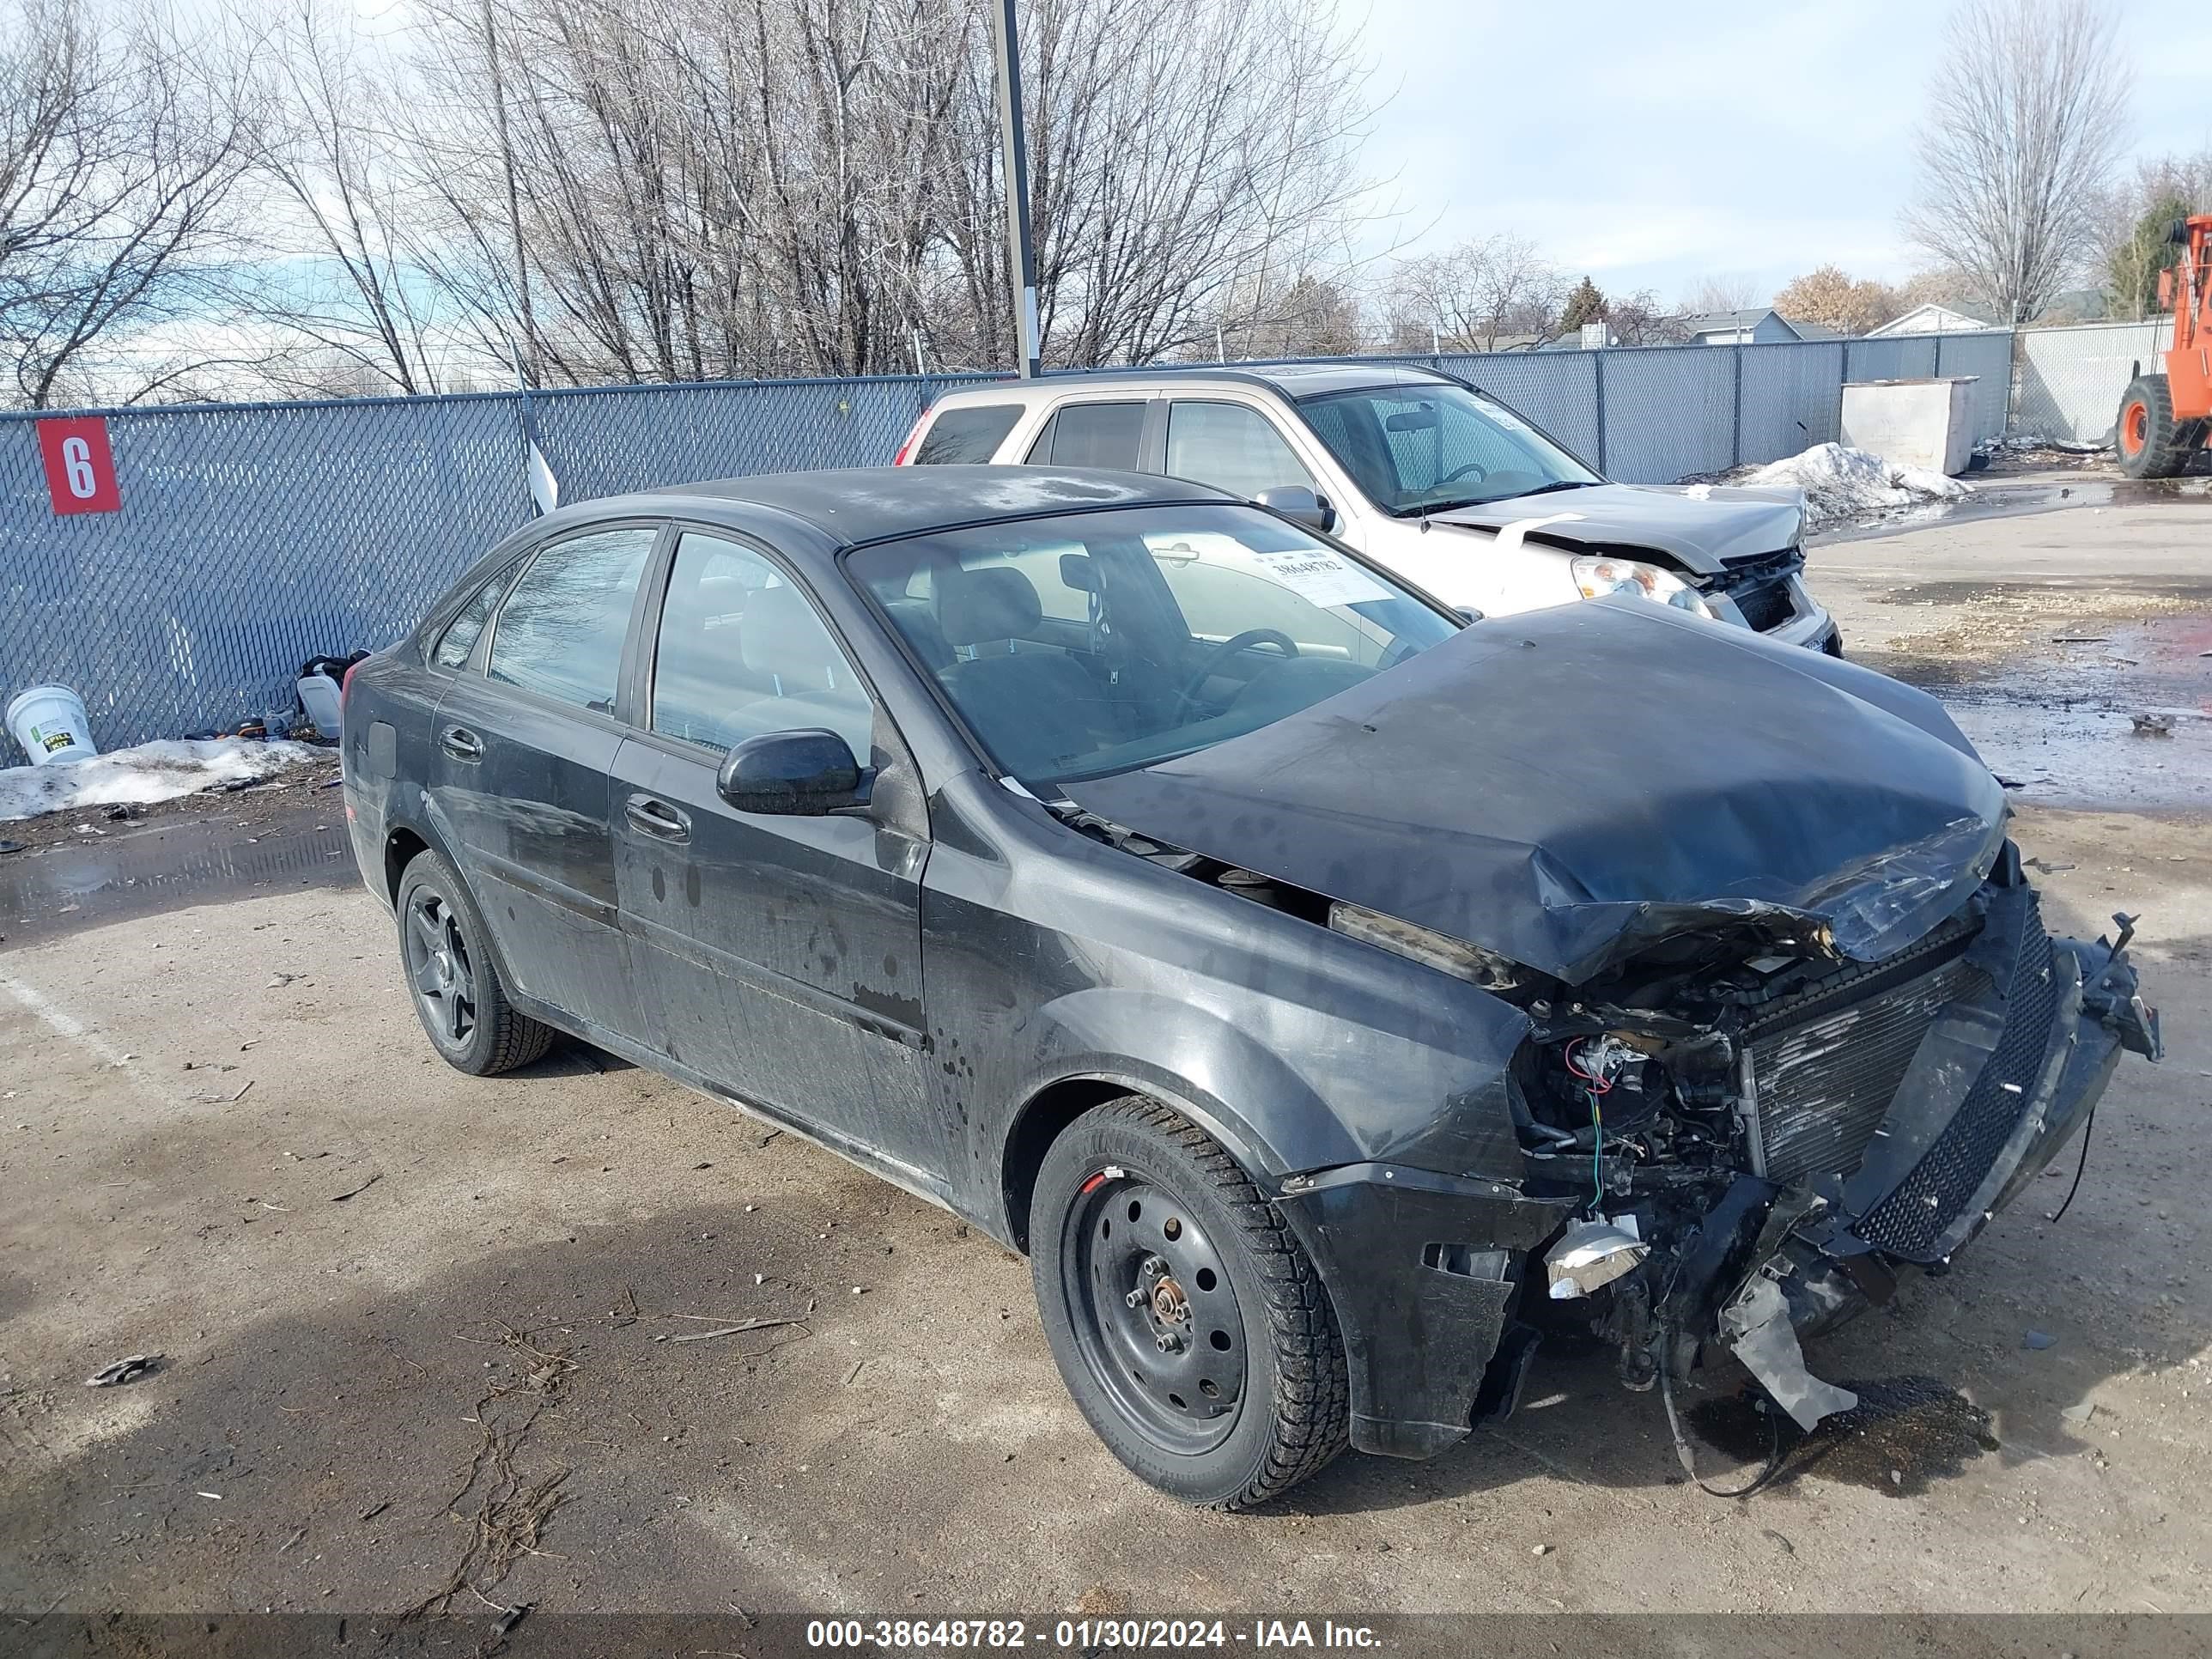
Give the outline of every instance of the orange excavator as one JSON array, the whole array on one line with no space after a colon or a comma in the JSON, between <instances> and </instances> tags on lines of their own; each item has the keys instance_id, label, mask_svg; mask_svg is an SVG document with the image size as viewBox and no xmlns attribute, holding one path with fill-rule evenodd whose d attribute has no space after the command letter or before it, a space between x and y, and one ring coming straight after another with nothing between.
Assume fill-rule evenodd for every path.
<instances>
[{"instance_id":1,"label":"orange excavator","mask_svg":"<svg viewBox=\"0 0 2212 1659\"><path fill-rule=\"evenodd\" d=\"M2171 477L2183 471L2197 452L2212 440L2212 214L2175 221L2169 239L2185 250L2176 266L2160 273L2158 291L2160 307L2174 313L2173 343L2165 354L2165 373L2144 374L2139 364L2120 405L2115 437L2121 469L2129 477Z\"/></svg>"}]
</instances>

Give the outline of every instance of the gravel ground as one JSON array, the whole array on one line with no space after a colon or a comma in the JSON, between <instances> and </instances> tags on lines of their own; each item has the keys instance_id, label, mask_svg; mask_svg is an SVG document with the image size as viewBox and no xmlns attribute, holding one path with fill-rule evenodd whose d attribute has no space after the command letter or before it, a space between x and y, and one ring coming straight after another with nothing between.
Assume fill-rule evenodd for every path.
<instances>
[{"instance_id":1,"label":"gravel ground","mask_svg":"<svg viewBox=\"0 0 2212 1659\"><path fill-rule=\"evenodd\" d=\"M1793 1447L1780 1480L1750 1501L1718 1501L1681 1480L1656 1396L1621 1393L1601 1352L1547 1346L1517 1418L1426 1466L1348 1456L1270 1511L1237 1517L1188 1513L1126 1477L1081 1424L1049 1362L1021 1262L945 1214L685 1089L574 1047L509 1078L472 1081L434 1060L403 993L386 915L357 888L294 885L188 908L189 887L149 890L141 913L8 948L0 969L0 1606L58 1619L118 1610L443 1611L482 1624L497 1605L624 1612L1329 1613L1723 1611L2155 1613L2212 1609L2210 1282L2203 1272L2212 1030L2212 821L2163 783L2128 804L2041 805L2022 790L2018 838L2039 863L2051 922L2094 934L2116 908L2143 914L2136 955L2167 1024L2167 1063L2126 1062L2101 1111L2079 1198L2054 1227L2073 1158L1938 1278L1813 1349L1814 1369L1869 1395L1857 1419ZM2052 633L2211 617L2212 513L2156 505L1976 522L1820 549L1813 575L1858 653L1954 687L2044 686L2073 648L1980 623L2023 590L2077 583ZM1764 1447L1729 1395L1704 1393L1692 1409L1708 1479L1740 1475ZM82 1386L106 1361L158 1352L152 1375L114 1389ZM2182 751L2179 738L2111 740L2137 770Z\"/></svg>"}]
</instances>

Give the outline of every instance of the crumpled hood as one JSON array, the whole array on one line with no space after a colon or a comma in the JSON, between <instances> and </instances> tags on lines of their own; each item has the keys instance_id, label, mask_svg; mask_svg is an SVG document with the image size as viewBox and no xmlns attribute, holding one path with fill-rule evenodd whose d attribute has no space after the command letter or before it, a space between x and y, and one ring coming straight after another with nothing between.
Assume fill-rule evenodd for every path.
<instances>
[{"instance_id":1,"label":"crumpled hood","mask_svg":"<svg viewBox=\"0 0 2212 1659\"><path fill-rule=\"evenodd\" d=\"M1986 875L2003 843L2003 792L1936 700L1869 670L1636 599L1589 601L1479 623L1395 669L1273 724L1192 755L1131 773L1065 786L1078 805L1140 834L1448 934L1575 984L1668 937L1749 921L1779 939L1824 924L1842 955L1875 961L1911 943L1954 909Z\"/></svg>"},{"instance_id":2,"label":"crumpled hood","mask_svg":"<svg viewBox=\"0 0 2212 1659\"><path fill-rule=\"evenodd\" d=\"M1515 523L1548 520L1531 532L1538 538L1609 550L1626 546L1649 548L1666 555L1692 574L1719 574L1726 562L1772 554L1799 545L1804 520L1802 492L1720 486L1646 486L1609 483L1479 505L1432 515L1431 522L1496 532Z\"/></svg>"}]
</instances>

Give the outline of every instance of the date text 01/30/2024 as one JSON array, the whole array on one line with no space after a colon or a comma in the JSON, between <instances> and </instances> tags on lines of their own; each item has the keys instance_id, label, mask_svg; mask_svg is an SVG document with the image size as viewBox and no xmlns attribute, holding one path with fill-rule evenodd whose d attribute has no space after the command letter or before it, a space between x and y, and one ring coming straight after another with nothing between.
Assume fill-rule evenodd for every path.
<instances>
[{"instance_id":1,"label":"date text 01/30/2024","mask_svg":"<svg viewBox=\"0 0 2212 1659\"><path fill-rule=\"evenodd\" d=\"M1218 1620L1103 1619L1058 1620L1049 1626L1018 1620L835 1620L810 1621L806 1628L806 1645L817 1649L970 1650L1173 1650L1242 1646L1256 1651L1302 1649L1376 1650L1384 1644L1372 1627L1326 1620L1256 1619L1245 1626Z\"/></svg>"}]
</instances>

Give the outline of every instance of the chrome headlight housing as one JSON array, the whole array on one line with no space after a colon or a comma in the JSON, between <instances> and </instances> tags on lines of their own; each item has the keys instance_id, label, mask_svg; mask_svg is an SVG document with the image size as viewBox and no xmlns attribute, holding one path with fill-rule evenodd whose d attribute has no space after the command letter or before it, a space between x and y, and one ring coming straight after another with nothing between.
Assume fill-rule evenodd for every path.
<instances>
[{"instance_id":1,"label":"chrome headlight housing","mask_svg":"<svg viewBox=\"0 0 2212 1659\"><path fill-rule=\"evenodd\" d=\"M1581 556L1571 560L1571 573L1581 595L1587 599L1621 592L1660 603L1712 620L1716 615L1696 589L1675 573L1653 563L1611 556Z\"/></svg>"}]
</instances>

